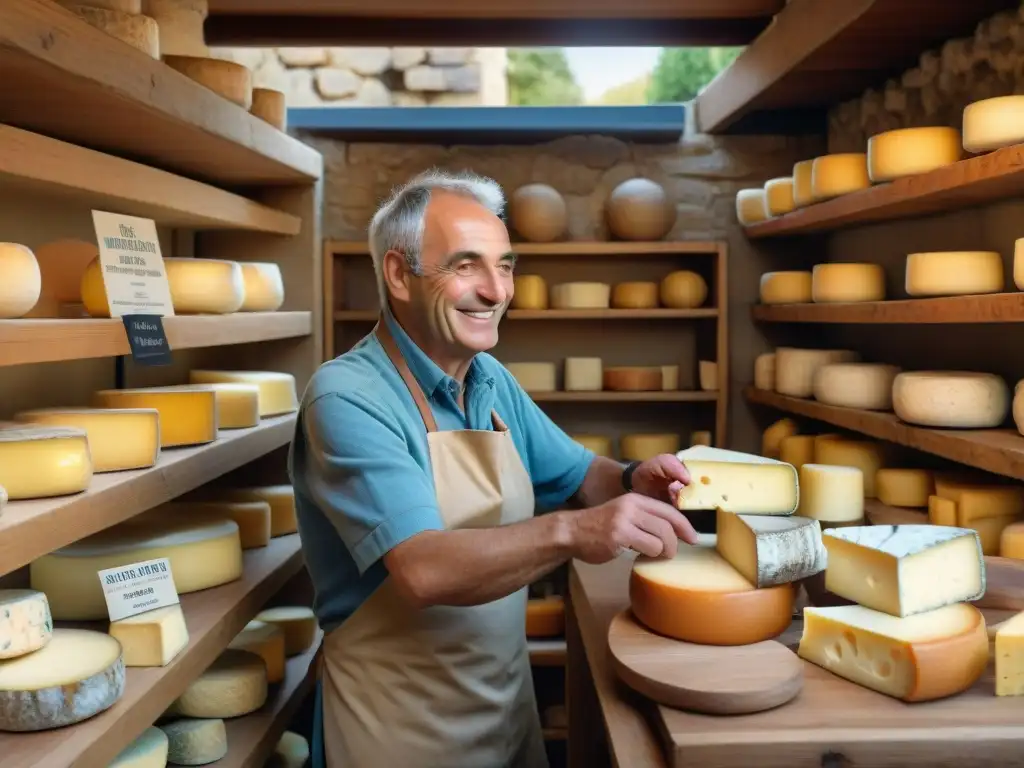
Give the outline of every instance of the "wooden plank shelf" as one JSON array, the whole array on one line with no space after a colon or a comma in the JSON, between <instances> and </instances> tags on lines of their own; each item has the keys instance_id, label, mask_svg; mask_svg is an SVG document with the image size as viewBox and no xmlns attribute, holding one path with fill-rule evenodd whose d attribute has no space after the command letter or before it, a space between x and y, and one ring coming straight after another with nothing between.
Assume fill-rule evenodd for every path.
<instances>
[{"instance_id":1,"label":"wooden plank shelf","mask_svg":"<svg viewBox=\"0 0 1024 768\"><path fill-rule=\"evenodd\" d=\"M241 579L223 586L185 595L181 599L190 638L188 646L166 667L128 668L124 695L113 707L89 720L65 728L30 733L0 734L0 754L4 754L3 763L11 768L33 768L37 766L72 766L79 768L107 765L126 746L159 718L166 709L216 658L244 626L262 609L264 605L303 565L298 534L273 539L268 547L248 550L244 553L244 573ZM105 622L95 627L105 629Z\"/></svg>"},{"instance_id":2,"label":"wooden plank shelf","mask_svg":"<svg viewBox=\"0 0 1024 768\"><path fill-rule=\"evenodd\" d=\"M895 443L993 473L1024 480L1024 438L1016 430L1004 429L980 430L946 430L917 427L902 423L893 413L869 411L825 405L813 400L789 397L747 386L745 394L748 401L817 420L879 439Z\"/></svg>"},{"instance_id":3,"label":"wooden plank shelf","mask_svg":"<svg viewBox=\"0 0 1024 768\"><path fill-rule=\"evenodd\" d=\"M578 391L527 392L535 402L627 402L631 403L652 402L714 402L718 400L718 391L672 390L669 391Z\"/></svg>"},{"instance_id":4,"label":"wooden plank shelf","mask_svg":"<svg viewBox=\"0 0 1024 768\"><path fill-rule=\"evenodd\" d=\"M714 255L719 251L719 243L704 241L658 241L654 242L600 241L571 241L567 242L539 243L512 242L512 249L520 256L537 256L560 257L592 256L605 257L695 255L701 254ZM364 242L328 240L326 244L326 251L336 256L346 256L369 255L368 245Z\"/></svg>"},{"instance_id":5,"label":"wooden plank shelf","mask_svg":"<svg viewBox=\"0 0 1024 768\"><path fill-rule=\"evenodd\" d=\"M895 180L803 208L773 219L745 228L746 236L751 239L797 235L834 230L857 225L921 216L966 208L1024 195L1024 145L1018 144L986 154L972 157L927 173Z\"/></svg>"},{"instance_id":6,"label":"wooden plank shelf","mask_svg":"<svg viewBox=\"0 0 1024 768\"><path fill-rule=\"evenodd\" d=\"M229 753L216 763L217 768L263 768L281 736L288 727L303 699L315 688L317 676L314 660L322 640L322 633L318 630L315 642L308 651L287 660L284 681L273 687L263 708L256 712L246 716L225 721Z\"/></svg>"},{"instance_id":7,"label":"wooden plank shelf","mask_svg":"<svg viewBox=\"0 0 1024 768\"><path fill-rule=\"evenodd\" d=\"M627 309L515 310L508 310L505 317L509 320L660 320L716 318L720 314L716 308L703 308L684 310L659 308L631 310ZM362 322L375 322L379 317L378 310L342 310L334 312L335 321Z\"/></svg>"},{"instance_id":8,"label":"wooden plank shelf","mask_svg":"<svg viewBox=\"0 0 1024 768\"><path fill-rule=\"evenodd\" d=\"M106 357L131 354L124 325L120 319L27 319L23 320L0 320L0 366ZM228 315L179 315L164 318L164 325L171 350L178 350L257 342L308 336L312 330L312 313L308 311L239 313Z\"/></svg>"},{"instance_id":9,"label":"wooden plank shelf","mask_svg":"<svg viewBox=\"0 0 1024 768\"><path fill-rule=\"evenodd\" d=\"M751 309L754 320L762 322L875 324L963 324L1024 322L1024 292L854 303L818 304L811 303L772 305L756 305Z\"/></svg>"},{"instance_id":10,"label":"wooden plank shelf","mask_svg":"<svg viewBox=\"0 0 1024 768\"><path fill-rule=\"evenodd\" d=\"M308 183L322 176L323 161L316 151L157 60L94 27L51 0L7 0L0 4L0 122L140 161L195 178L231 185Z\"/></svg>"},{"instance_id":11,"label":"wooden plank shelf","mask_svg":"<svg viewBox=\"0 0 1024 768\"><path fill-rule=\"evenodd\" d=\"M37 500L11 501L4 509L0 519L0 575L9 573L48 553L170 500L289 443L293 437L296 420L295 413L262 420L259 426L248 429L220 431L215 442L197 447L164 449L156 466L141 470L96 474L87 491L78 494Z\"/></svg>"}]
</instances>

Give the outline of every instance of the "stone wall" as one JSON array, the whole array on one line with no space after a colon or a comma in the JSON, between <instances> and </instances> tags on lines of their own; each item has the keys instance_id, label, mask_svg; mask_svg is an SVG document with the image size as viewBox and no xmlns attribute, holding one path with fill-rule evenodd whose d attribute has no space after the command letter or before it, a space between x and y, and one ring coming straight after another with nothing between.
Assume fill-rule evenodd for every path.
<instances>
[{"instance_id":1,"label":"stone wall","mask_svg":"<svg viewBox=\"0 0 1024 768\"><path fill-rule=\"evenodd\" d=\"M917 66L877 88L869 89L859 98L840 104L831 110L829 117L829 152L863 151L868 138L880 132L905 127L946 126L961 128L963 107L980 99L1024 92L1024 4L1019 9L1001 12L979 24L973 36L948 41L941 48L923 53Z\"/></svg>"},{"instance_id":2,"label":"stone wall","mask_svg":"<svg viewBox=\"0 0 1024 768\"><path fill-rule=\"evenodd\" d=\"M294 107L323 106L364 106L478 105L503 106L507 104L506 51L501 48L410 48L367 47L363 48L286 47L282 48L211 48L211 55L245 64L253 71L254 85L286 92L288 105Z\"/></svg>"}]
</instances>

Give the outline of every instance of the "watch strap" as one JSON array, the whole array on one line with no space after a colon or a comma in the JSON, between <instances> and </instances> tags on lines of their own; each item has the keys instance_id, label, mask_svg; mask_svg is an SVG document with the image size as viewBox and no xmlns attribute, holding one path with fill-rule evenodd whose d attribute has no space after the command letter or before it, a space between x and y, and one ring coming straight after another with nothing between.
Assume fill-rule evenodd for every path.
<instances>
[{"instance_id":1,"label":"watch strap","mask_svg":"<svg viewBox=\"0 0 1024 768\"><path fill-rule=\"evenodd\" d=\"M633 492L632 478L636 468L643 462L639 461L632 461L624 467L622 475L622 485L626 492Z\"/></svg>"}]
</instances>

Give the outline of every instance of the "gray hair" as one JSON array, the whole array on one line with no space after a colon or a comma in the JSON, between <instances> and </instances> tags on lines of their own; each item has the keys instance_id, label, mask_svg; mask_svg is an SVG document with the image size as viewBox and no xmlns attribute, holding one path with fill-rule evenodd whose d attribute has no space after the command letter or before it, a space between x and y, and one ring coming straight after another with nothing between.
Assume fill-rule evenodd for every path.
<instances>
[{"instance_id":1,"label":"gray hair","mask_svg":"<svg viewBox=\"0 0 1024 768\"><path fill-rule=\"evenodd\" d=\"M383 272L383 260L386 253L392 249L403 254L413 274L421 274L421 248L426 208L434 191L448 192L474 200L496 215L502 216L505 206L505 196L499 184L492 179L469 172L453 174L434 169L420 174L393 192L391 196L376 212L369 227L368 238L382 308L386 299L386 289Z\"/></svg>"}]
</instances>

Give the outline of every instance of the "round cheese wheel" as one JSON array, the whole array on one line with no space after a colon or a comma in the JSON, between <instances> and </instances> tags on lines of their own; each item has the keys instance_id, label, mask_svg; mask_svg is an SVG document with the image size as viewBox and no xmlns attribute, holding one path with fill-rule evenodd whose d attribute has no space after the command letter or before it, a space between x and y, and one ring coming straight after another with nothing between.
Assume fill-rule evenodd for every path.
<instances>
[{"instance_id":1,"label":"round cheese wheel","mask_svg":"<svg viewBox=\"0 0 1024 768\"><path fill-rule=\"evenodd\" d=\"M792 435L787 437L783 437L779 444L779 460L791 465L799 470L802 465L814 462L814 437L809 435Z\"/></svg>"},{"instance_id":2,"label":"round cheese wheel","mask_svg":"<svg viewBox=\"0 0 1024 768\"><path fill-rule=\"evenodd\" d=\"M1004 284L1003 262L999 253L992 251L947 251L912 253L907 256L905 288L907 294L914 297L967 295L1003 292Z\"/></svg>"},{"instance_id":3,"label":"round cheese wheel","mask_svg":"<svg viewBox=\"0 0 1024 768\"><path fill-rule=\"evenodd\" d=\"M525 633L527 637L557 637L563 635L565 630L565 613L564 598L558 594L544 598L536 598L528 600L526 611L526 628Z\"/></svg>"},{"instance_id":4,"label":"round cheese wheel","mask_svg":"<svg viewBox=\"0 0 1024 768\"><path fill-rule=\"evenodd\" d=\"M794 205L798 208L806 206L812 203L812 176L813 160L805 160L795 163L793 170L793 185Z\"/></svg>"},{"instance_id":5,"label":"round cheese wheel","mask_svg":"<svg viewBox=\"0 0 1024 768\"><path fill-rule=\"evenodd\" d=\"M814 375L813 390L814 398L820 402L829 405L868 410L890 410L892 406L892 387L894 379L901 372L897 366L873 363L834 363L820 366Z\"/></svg>"},{"instance_id":6,"label":"round cheese wheel","mask_svg":"<svg viewBox=\"0 0 1024 768\"><path fill-rule=\"evenodd\" d=\"M693 309L702 306L708 296L708 287L706 282L700 274L687 270L678 270L670 273L661 281L659 289L660 302L663 306L674 309Z\"/></svg>"},{"instance_id":7,"label":"round cheese wheel","mask_svg":"<svg viewBox=\"0 0 1024 768\"><path fill-rule=\"evenodd\" d=\"M1013 279L1015 287L1019 290L1024 290L1024 237L1015 241L1013 268Z\"/></svg>"},{"instance_id":8,"label":"round cheese wheel","mask_svg":"<svg viewBox=\"0 0 1024 768\"><path fill-rule=\"evenodd\" d=\"M776 377L775 366L776 358L775 353L765 353L760 355L755 359L754 372L754 384L755 388L766 391L773 391Z\"/></svg>"},{"instance_id":9,"label":"round cheese wheel","mask_svg":"<svg viewBox=\"0 0 1024 768\"><path fill-rule=\"evenodd\" d=\"M649 367L635 366L621 366L603 369L603 381L604 389L612 391L654 391L662 389L662 372L660 366Z\"/></svg>"},{"instance_id":10,"label":"round cheese wheel","mask_svg":"<svg viewBox=\"0 0 1024 768\"><path fill-rule=\"evenodd\" d=\"M1024 521L1011 524L1002 530L1000 535L999 554L1000 557L1024 560Z\"/></svg>"},{"instance_id":11,"label":"round cheese wheel","mask_svg":"<svg viewBox=\"0 0 1024 768\"><path fill-rule=\"evenodd\" d=\"M165 64L210 90L248 110L252 102L252 74L248 68L235 62L198 56L178 55L164 55L163 60Z\"/></svg>"},{"instance_id":12,"label":"round cheese wheel","mask_svg":"<svg viewBox=\"0 0 1024 768\"><path fill-rule=\"evenodd\" d=\"M546 184L534 183L522 186L515 190L509 199L509 220L518 235L523 239L530 242L551 242L559 239L565 234L568 222L567 206L563 197L557 190Z\"/></svg>"},{"instance_id":13,"label":"round cheese wheel","mask_svg":"<svg viewBox=\"0 0 1024 768\"><path fill-rule=\"evenodd\" d=\"M867 161L870 180L875 183L886 182L901 177L925 173L958 161L962 155L960 131L949 127L915 127L888 131L869 137L867 145Z\"/></svg>"},{"instance_id":14,"label":"round cheese wheel","mask_svg":"<svg viewBox=\"0 0 1024 768\"><path fill-rule=\"evenodd\" d=\"M256 117L272 125L282 131L286 130L287 122L287 112L286 97L283 92L267 88L252 88L252 101L249 112Z\"/></svg>"},{"instance_id":15,"label":"round cheese wheel","mask_svg":"<svg viewBox=\"0 0 1024 768\"><path fill-rule=\"evenodd\" d=\"M155 59L160 59L160 31L157 22L148 16L84 4L66 3L65 7L91 26L101 30L113 37L145 53Z\"/></svg>"},{"instance_id":16,"label":"round cheese wheel","mask_svg":"<svg viewBox=\"0 0 1024 768\"><path fill-rule=\"evenodd\" d=\"M40 298L42 287L41 272L35 256L28 247L14 243L0 243L0 319L10 319L22 317L31 311Z\"/></svg>"},{"instance_id":17,"label":"round cheese wheel","mask_svg":"<svg viewBox=\"0 0 1024 768\"><path fill-rule=\"evenodd\" d=\"M30 313L29 317L43 317L56 318L62 316L62 306L81 303L81 278L87 267L99 255L96 243L73 239L62 239L41 245L34 250L39 267L42 283L40 299Z\"/></svg>"},{"instance_id":18,"label":"round cheese wheel","mask_svg":"<svg viewBox=\"0 0 1024 768\"><path fill-rule=\"evenodd\" d=\"M285 300L283 281L279 265L272 262L240 262L243 277L245 298L239 310L245 312L272 312L278 310Z\"/></svg>"},{"instance_id":19,"label":"round cheese wheel","mask_svg":"<svg viewBox=\"0 0 1024 768\"><path fill-rule=\"evenodd\" d=\"M1019 433L1024 435L1024 387L1022 387L1024 379L1016 383L1012 405L1012 414L1014 421Z\"/></svg>"},{"instance_id":20,"label":"round cheese wheel","mask_svg":"<svg viewBox=\"0 0 1024 768\"><path fill-rule=\"evenodd\" d=\"M952 371L918 371L901 373L895 379L893 385L893 408L898 418L907 423L928 427L977 429L998 427L1005 421L1010 408L1010 392L1004 380L995 374Z\"/></svg>"},{"instance_id":21,"label":"round cheese wheel","mask_svg":"<svg viewBox=\"0 0 1024 768\"><path fill-rule=\"evenodd\" d=\"M864 519L864 473L860 468L851 466L839 466L808 463L799 468L800 496L797 515L818 520L824 523L857 523Z\"/></svg>"},{"instance_id":22,"label":"round cheese wheel","mask_svg":"<svg viewBox=\"0 0 1024 768\"><path fill-rule=\"evenodd\" d=\"M612 458L614 455L612 448L612 442L610 437L601 435L583 434L577 434L571 436L573 440L579 443L597 455Z\"/></svg>"},{"instance_id":23,"label":"round cheese wheel","mask_svg":"<svg viewBox=\"0 0 1024 768\"><path fill-rule=\"evenodd\" d=\"M208 0L146 0L146 12L156 20L159 26L161 55L177 55L207 57L210 52L204 42L204 23L208 14Z\"/></svg>"},{"instance_id":24,"label":"round cheese wheel","mask_svg":"<svg viewBox=\"0 0 1024 768\"><path fill-rule=\"evenodd\" d=\"M736 196L736 212L739 223L745 227L753 225L764 221L769 217L767 203L767 196L764 188L740 190Z\"/></svg>"},{"instance_id":25,"label":"round cheese wheel","mask_svg":"<svg viewBox=\"0 0 1024 768\"><path fill-rule=\"evenodd\" d=\"M815 437L815 464L833 466L858 468L863 476L864 497L873 499L876 495L875 478L883 463L883 451L881 445L874 441L845 439L835 435L820 435Z\"/></svg>"},{"instance_id":26,"label":"round cheese wheel","mask_svg":"<svg viewBox=\"0 0 1024 768\"><path fill-rule=\"evenodd\" d=\"M762 438L762 456L769 458L779 459L781 454L781 442L787 437L798 434L798 425L791 418L783 418L769 426L764 432Z\"/></svg>"},{"instance_id":27,"label":"round cheese wheel","mask_svg":"<svg viewBox=\"0 0 1024 768\"><path fill-rule=\"evenodd\" d=\"M934 476L929 470L915 468L882 468L877 471L875 477L875 488L879 501L889 506L915 508L928 507L928 496L934 495Z\"/></svg>"},{"instance_id":28,"label":"round cheese wheel","mask_svg":"<svg viewBox=\"0 0 1024 768\"><path fill-rule=\"evenodd\" d=\"M651 433L649 434L631 434L623 435L620 440L620 448L621 458L626 461L644 461L662 454L676 454L681 448L679 435L668 433Z\"/></svg>"},{"instance_id":29,"label":"round cheese wheel","mask_svg":"<svg viewBox=\"0 0 1024 768\"><path fill-rule=\"evenodd\" d=\"M538 275L523 274L514 276L514 291L511 305L512 309L531 310L544 310L548 308L548 295L547 286L544 278Z\"/></svg>"},{"instance_id":30,"label":"round cheese wheel","mask_svg":"<svg viewBox=\"0 0 1024 768\"><path fill-rule=\"evenodd\" d=\"M659 284L655 282L636 281L619 283L614 286L611 296L611 307L621 309L648 309L658 307Z\"/></svg>"},{"instance_id":31,"label":"round cheese wheel","mask_svg":"<svg viewBox=\"0 0 1024 768\"><path fill-rule=\"evenodd\" d=\"M865 153L842 153L823 156L813 159L811 184L812 190L812 198L815 202L825 200L867 188L871 185L867 170L867 158Z\"/></svg>"},{"instance_id":32,"label":"round cheese wheel","mask_svg":"<svg viewBox=\"0 0 1024 768\"><path fill-rule=\"evenodd\" d=\"M864 263L825 263L814 266L812 272L811 299L816 303L865 302L885 300L885 274L881 265Z\"/></svg>"},{"instance_id":33,"label":"round cheese wheel","mask_svg":"<svg viewBox=\"0 0 1024 768\"><path fill-rule=\"evenodd\" d=\"M772 305L776 304L807 303L812 300L812 273L805 271L782 271L765 273L760 277L760 303Z\"/></svg>"},{"instance_id":34,"label":"round cheese wheel","mask_svg":"<svg viewBox=\"0 0 1024 768\"><path fill-rule=\"evenodd\" d=\"M986 152L1019 143L1024 142L1024 95L1009 95L977 101L967 105L963 112L963 146L966 151L972 153Z\"/></svg>"},{"instance_id":35,"label":"round cheese wheel","mask_svg":"<svg viewBox=\"0 0 1024 768\"><path fill-rule=\"evenodd\" d=\"M550 291L550 299L552 307L558 309L607 309L610 304L611 286L605 283L593 282L571 282L554 285Z\"/></svg>"},{"instance_id":36,"label":"round cheese wheel","mask_svg":"<svg viewBox=\"0 0 1024 768\"><path fill-rule=\"evenodd\" d=\"M776 368L775 391L783 395L806 398L814 395L814 377L819 367L833 363L856 362L860 359L856 352L845 350L827 350L781 347L776 350Z\"/></svg>"},{"instance_id":37,"label":"round cheese wheel","mask_svg":"<svg viewBox=\"0 0 1024 768\"><path fill-rule=\"evenodd\" d=\"M662 378L662 389L666 391L673 391L679 388L679 365L665 365L661 366Z\"/></svg>"},{"instance_id":38,"label":"round cheese wheel","mask_svg":"<svg viewBox=\"0 0 1024 768\"><path fill-rule=\"evenodd\" d=\"M650 179L642 178L634 178L620 183L611 193L605 205L605 217L610 232L615 237L622 240L637 241L653 241L660 240L667 235L675 224L676 214L675 206L666 193L663 187Z\"/></svg>"},{"instance_id":39,"label":"round cheese wheel","mask_svg":"<svg viewBox=\"0 0 1024 768\"><path fill-rule=\"evenodd\" d=\"M782 177L769 180L765 184L765 197L768 214L773 217L789 213L795 209L794 194L794 181L792 177Z\"/></svg>"}]
</instances>

